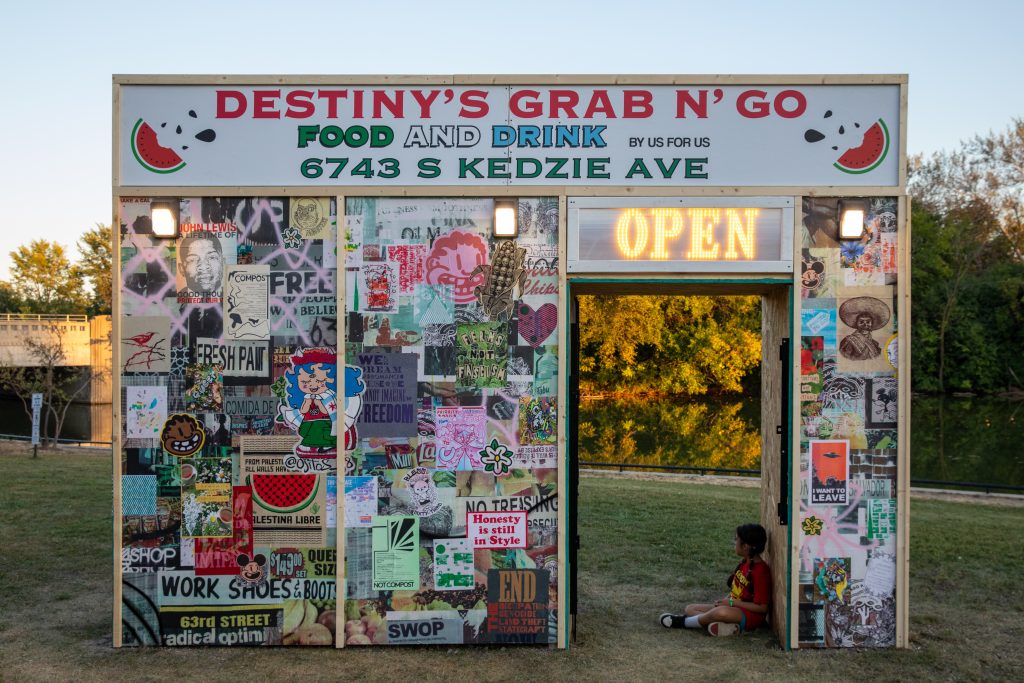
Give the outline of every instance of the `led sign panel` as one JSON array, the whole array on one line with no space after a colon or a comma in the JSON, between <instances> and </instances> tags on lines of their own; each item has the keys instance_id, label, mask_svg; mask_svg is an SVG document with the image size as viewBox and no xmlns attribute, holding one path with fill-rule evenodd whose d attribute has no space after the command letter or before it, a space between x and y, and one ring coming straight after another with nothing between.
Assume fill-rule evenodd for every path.
<instances>
[{"instance_id":1,"label":"led sign panel","mask_svg":"<svg viewBox=\"0 0 1024 683\"><path fill-rule=\"evenodd\" d=\"M648 199L578 198L569 201L569 272L790 272L792 268L792 200L777 198L710 199L702 198L654 198Z\"/></svg>"}]
</instances>

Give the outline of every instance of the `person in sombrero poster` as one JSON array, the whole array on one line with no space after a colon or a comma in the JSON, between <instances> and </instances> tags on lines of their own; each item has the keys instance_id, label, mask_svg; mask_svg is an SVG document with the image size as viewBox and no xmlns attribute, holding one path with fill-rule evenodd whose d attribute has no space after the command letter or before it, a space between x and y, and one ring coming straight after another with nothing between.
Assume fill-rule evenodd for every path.
<instances>
[{"instance_id":1,"label":"person in sombrero poster","mask_svg":"<svg viewBox=\"0 0 1024 683\"><path fill-rule=\"evenodd\" d=\"M285 402L279 407L279 418L293 428L302 439L295 449L295 454L302 456L333 457L337 454L335 425L337 409L336 390L337 379L336 356L335 350L324 347L302 349L292 356L292 368L285 373L286 389Z\"/></svg>"},{"instance_id":2,"label":"person in sombrero poster","mask_svg":"<svg viewBox=\"0 0 1024 683\"><path fill-rule=\"evenodd\" d=\"M872 332L881 329L888 323L890 315L889 307L877 297L863 296L849 299L840 306L839 315L842 321L854 331L842 339L839 346L840 354L851 361L865 361L878 357L881 353L881 346L872 336Z\"/></svg>"}]
</instances>

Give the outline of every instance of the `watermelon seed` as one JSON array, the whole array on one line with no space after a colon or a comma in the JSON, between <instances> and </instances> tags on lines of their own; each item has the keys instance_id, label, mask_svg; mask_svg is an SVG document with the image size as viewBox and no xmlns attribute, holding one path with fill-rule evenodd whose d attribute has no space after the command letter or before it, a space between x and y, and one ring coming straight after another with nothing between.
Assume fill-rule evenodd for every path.
<instances>
[{"instance_id":1,"label":"watermelon seed","mask_svg":"<svg viewBox=\"0 0 1024 683\"><path fill-rule=\"evenodd\" d=\"M840 135L844 134L845 132L845 127L841 125L838 131Z\"/></svg>"},{"instance_id":2,"label":"watermelon seed","mask_svg":"<svg viewBox=\"0 0 1024 683\"><path fill-rule=\"evenodd\" d=\"M197 115L194 110L189 110L188 115L192 118L197 118Z\"/></svg>"},{"instance_id":3,"label":"watermelon seed","mask_svg":"<svg viewBox=\"0 0 1024 683\"><path fill-rule=\"evenodd\" d=\"M836 146L832 146L833 151L834 150L838 150L838 147Z\"/></svg>"},{"instance_id":4,"label":"watermelon seed","mask_svg":"<svg viewBox=\"0 0 1024 683\"><path fill-rule=\"evenodd\" d=\"M187 150L188 148L188 146L186 145L182 147L183 150Z\"/></svg>"},{"instance_id":5,"label":"watermelon seed","mask_svg":"<svg viewBox=\"0 0 1024 683\"><path fill-rule=\"evenodd\" d=\"M166 126L166 122L162 123L161 124L161 128L167 127Z\"/></svg>"},{"instance_id":6,"label":"watermelon seed","mask_svg":"<svg viewBox=\"0 0 1024 683\"><path fill-rule=\"evenodd\" d=\"M815 143L824 139L826 136L818 131L813 129L808 129L804 134L805 141L811 143Z\"/></svg>"},{"instance_id":7,"label":"watermelon seed","mask_svg":"<svg viewBox=\"0 0 1024 683\"><path fill-rule=\"evenodd\" d=\"M201 141L206 142L211 142L215 140L216 134L214 130L210 129L205 129L195 135L195 138Z\"/></svg>"},{"instance_id":8,"label":"watermelon seed","mask_svg":"<svg viewBox=\"0 0 1024 683\"><path fill-rule=\"evenodd\" d=\"M176 132L177 134L181 134L182 133L182 129L180 125L176 127Z\"/></svg>"},{"instance_id":9,"label":"watermelon seed","mask_svg":"<svg viewBox=\"0 0 1024 683\"><path fill-rule=\"evenodd\" d=\"M859 128L860 127L859 123L855 122L855 124L854 124L856 128Z\"/></svg>"},{"instance_id":10,"label":"watermelon seed","mask_svg":"<svg viewBox=\"0 0 1024 683\"><path fill-rule=\"evenodd\" d=\"M824 115L824 118L828 118L832 116L832 112L831 110L827 110Z\"/></svg>"}]
</instances>

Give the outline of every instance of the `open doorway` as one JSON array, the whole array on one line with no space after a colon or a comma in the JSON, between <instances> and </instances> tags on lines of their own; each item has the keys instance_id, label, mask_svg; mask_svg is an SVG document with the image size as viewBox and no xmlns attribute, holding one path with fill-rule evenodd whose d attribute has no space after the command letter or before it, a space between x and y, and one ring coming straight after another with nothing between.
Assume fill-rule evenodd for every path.
<instances>
[{"instance_id":1,"label":"open doorway","mask_svg":"<svg viewBox=\"0 0 1024 683\"><path fill-rule=\"evenodd\" d=\"M789 342L792 326L792 287L789 279L762 278L743 280L570 280L571 317L568 400L570 603L574 635L603 640L613 633L600 633L615 624L616 639L648 632L658 611L675 611L683 604L724 592L735 526L756 519L769 531L769 545L764 555L774 576L771 628L782 647L788 648L789 500L790 493L788 439L790 394ZM738 399L723 406L681 405L649 396L629 404L619 404L603 415L581 400L584 393L593 393L595 383L580 385L581 374L594 378L593 335L581 327L580 300L594 295L620 297L638 302L644 299L692 297L708 302L710 297L755 297L734 308L748 316L745 324L761 334L757 349L743 349L760 363L760 377L745 381L739 395L749 399L746 407ZM686 381L686 373L670 366L666 356L647 351L634 357L617 359L648 386L675 387ZM668 465L680 473L687 463L708 475L739 474L731 470L756 469L746 486L709 486L685 481L666 467L652 473L651 465ZM694 460L679 459L676 451L690 448L701 451ZM610 473L586 478L581 487L580 468ZM593 325L593 309L585 311L583 325ZM649 306L628 306L646 316ZM689 344L704 344L707 337L688 339ZM730 353L728 344L710 353ZM590 349L583 360L581 372L581 346ZM594 458L595 450L612 450ZM760 461L749 456L755 448Z\"/></svg>"}]
</instances>

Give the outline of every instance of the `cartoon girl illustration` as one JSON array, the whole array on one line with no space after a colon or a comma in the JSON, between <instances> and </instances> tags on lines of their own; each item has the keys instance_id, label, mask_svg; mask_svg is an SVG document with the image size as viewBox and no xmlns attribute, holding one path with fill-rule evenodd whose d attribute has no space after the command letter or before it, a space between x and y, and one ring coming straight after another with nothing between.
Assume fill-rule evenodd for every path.
<instances>
[{"instance_id":1,"label":"cartoon girl illustration","mask_svg":"<svg viewBox=\"0 0 1024 683\"><path fill-rule=\"evenodd\" d=\"M285 373L286 387L286 402L280 405L280 418L295 430L302 439L295 449L296 456L331 457L336 456L336 439L334 426L336 418L336 354L334 350L324 347L302 349L292 357L292 368Z\"/></svg>"}]
</instances>

